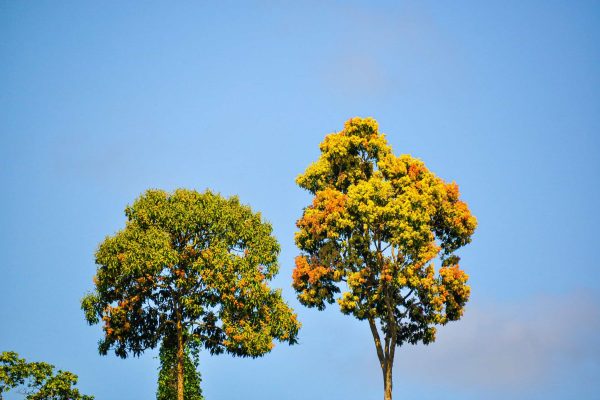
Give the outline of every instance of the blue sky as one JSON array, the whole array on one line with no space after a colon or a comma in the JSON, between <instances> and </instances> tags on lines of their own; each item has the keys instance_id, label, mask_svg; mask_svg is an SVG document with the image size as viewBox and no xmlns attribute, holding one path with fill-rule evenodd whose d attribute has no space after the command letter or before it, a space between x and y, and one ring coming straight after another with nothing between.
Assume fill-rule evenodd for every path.
<instances>
[{"instance_id":1,"label":"blue sky","mask_svg":"<svg viewBox=\"0 0 600 400\"><path fill-rule=\"evenodd\" d=\"M153 399L156 387L156 351L126 360L96 354L101 328L86 326L78 301L92 287L93 255L98 243L124 225L123 209L147 188L210 188L225 195L237 194L272 223L282 246L280 275L274 280L303 322L299 346L278 345L272 353L257 361L201 353L203 389L207 399L381 399L382 381L368 327L331 307L322 312L300 306L290 286L295 248L293 241L294 223L311 198L294 185L294 177L318 157L318 144L326 134L340 129L351 116L375 116L397 154L411 153L446 180L455 180L480 223L472 244L462 251L462 264L471 277L472 297L463 319L440 329L438 341L432 345L401 348L396 354L394 395L401 399L591 399L600 397L599 280L597 232L600 160L600 7L597 2L522 1L282 2L80 2L0 0L0 248L0 350L14 350L29 359L47 361L79 374L81 390L102 399Z\"/></svg>"}]
</instances>

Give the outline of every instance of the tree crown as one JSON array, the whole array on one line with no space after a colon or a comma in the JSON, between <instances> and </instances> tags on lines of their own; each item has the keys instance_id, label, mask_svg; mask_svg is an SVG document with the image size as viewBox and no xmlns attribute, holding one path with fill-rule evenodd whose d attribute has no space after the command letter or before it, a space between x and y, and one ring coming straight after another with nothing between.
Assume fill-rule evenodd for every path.
<instances>
[{"instance_id":1,"label":"tree crown","mask_svg":"<svg viewBox=\"0 0 600 400\"><path fill-rule=\"evenodd\" d=\"M93 400L94 397L81 394L78 389L74 387L77 383L78 379L77 375L67 371L58 370L55 374L55 367L45 362L28 362L19 356L16 352L8 351L0 353L0 399L3 393L15 388L21 387L23 392L28 400Z\"/></svg>"},{"instance_id":2,"label":"tree crown","mask_svg":"<svg viewBox=\"0 0 600 400\"><path fill-rule=\"evenodd\" d=\"M321 156L296 179L298 185L314 195L312 204L305 208L302 216L297 222L296 244L303 252L296 259L296 267L293 273L293 285L302 304L320 309L337 300L342 312L362 319L379 320L384 331L394 336L395 344L423 342L428 343L435 339L435 325L460 318L470 293L466 273L460 269L455 251L469 242L477 224L476 220L460 197L457 183L446 183L426 168L423 162L409 155L395 156L373 118L352 118L346 122L343 131L327 135L320 146ZM441 265L436 274L433 263L436 257L440 257Z\"/></svg>"},{"instance_id":3,"label":"tree crown","mask_svg":"<svg viewBox=\"0 0 600 400\"><path fill-rule=\"evenodd\" d=\"M104 337L99 344L99 352L104 355L112 348L118 356L138 355L147 348L154 348L161 339L174 340L177 328L183 330L186 345L204 347L214 354L225 352L235 355L257 357L273 348L273 339L295 344L299 325L296 316L282 298L279 290L271 290L267 283L278 271L277 257L281 248L272 234L272 226L235 197L226 199L209 191L202 193L191 190L180 189L171 194L160 190L148 190L126 209L127 222L125 228L104 240L96 253L97 272L94 278L96 290L83 298L81 306L90 325L103 321Z\"/></svg>"}]
</instances>

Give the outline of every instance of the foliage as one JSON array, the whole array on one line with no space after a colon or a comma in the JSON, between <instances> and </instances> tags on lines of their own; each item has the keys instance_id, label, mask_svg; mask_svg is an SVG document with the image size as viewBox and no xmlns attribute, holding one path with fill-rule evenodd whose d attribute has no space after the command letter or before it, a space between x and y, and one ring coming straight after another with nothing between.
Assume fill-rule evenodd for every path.
<instances>
[{"instance_id":1,"label":"foliage","mask_svg":"<svg viewBox=\"0 0 600 400\"><path fill-rule=\"evenodd\" d=\"M16 388L22 387L21 392L25 395L28 400L93 400L94 397L80 394L78 389L74 388L78 380L77 375L67 371L58 370L55 374L53 365L43 362L27 362L14 352L2 352L0 355L0 399L2 398L2 394Z\"/></svg>"},{"instance_id":2,"label":"foliage","mask_svg":"<svg viewBox=\"0 0 600 400\"><path fill-rule=\"evenodd\" d=\"M167 344L163 341L161 344L159 353L160 363L160 370L158 380L157 400L173 400L177 399L177 363L176 348ZM201 381L201 377L198 371L198 354L186 347L185 351L184 370L184 398L187 400L204 400L200 385Z\"/></svg>"},{"instance_id":3,"label":"foliage","mask_svg":"<svg viewBox=\"0 0 600 400\"><path fill-rule=\"evenodd\" d=\"M302 304L320 309L337 300L342 312L369 322L384 375L391 369L395 347L407 343L429 343L435 340L436 327L460 318L470 293L466 274L459 266L456 250L470 242L477 223L465 203L461 201L456 183L446 183L427 169L423 162L408 155L395 156L374 119L352 118L346 122L343 131L328 135L320 145L321 155L295 182L314 195L312 204L306 208L297 223L296 243L303 253L296 258L296 267L293 273L293 285ZM433 260L441 258L441 267L436 271Z\"/></svg>"},{"instance_id":4,"label":"foliage","mask_svg":"<svg viewBox=\"0 0 600 400\"><path fill-rule=\"evenodd\" d=\"M89 324L103 323L104 336L99 345L99 353L105 354L112 349L117 356L139 355L146 349L155 347L162 340L172 341L178 350L178 375L183 375L184 347L202 346L212 354L227 352L235 356L258 357L271 350L274 339L294 344L300 326L294 313L282 298L280 290L270 290L268 283L278 271L277 257L281 248L272 234L271 225L263 221L260 214L241 204L237 197L226 199L209 191L202 193L190 190L180 189L171 194L158 190L149 190L124 210L128 219L125 228L102 241L96 254L97 272L94 278L95 291L82 298L82 308Z\"/></svg>"}]
</instances>

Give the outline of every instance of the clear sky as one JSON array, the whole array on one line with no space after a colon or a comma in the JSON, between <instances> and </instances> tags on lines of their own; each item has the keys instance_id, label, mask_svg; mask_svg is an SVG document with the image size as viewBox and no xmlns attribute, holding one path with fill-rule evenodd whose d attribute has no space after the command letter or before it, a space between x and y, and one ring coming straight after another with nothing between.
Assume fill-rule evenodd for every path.
<instances>
[{"instance_id":1,"label":"clear sky","mask_svg":"<svg viewBox=\"0 0 600 400\"><path fill-rule=\"evenodd\" d=\"M311 198L294 184L294 178L318 157L318 143L352 116L374 116L397 154L411 153L446 180L455 180L480 223L472 243L460 253L472 285L472 297L463 319L440 329L438 341L430 346L402 347L396 354L394 395L399 399L600 399L600 275L598 261L600 142L600 3L582 1L398 1L211 2L24 1L0 0L0 350L13 350L32 360L43 360L79 374L81 390L101 400L138 400L154 398L158 363L155 350L128 360L96 354L101 326L87 327L78 300L92 288L95 249L101 240L124 226L123 208L148 188L210 188L225 195L237 194L272 223L282 246L280 275L273 281L297 312L303 325L299 346L278 345L271 354L256 360L201 354L202 387L208 400L253 399L381 399L382 380L368 325L340 314L335 305L322 312L300 306L291 288L295 222Z\"/></svg>"}]
</instances>

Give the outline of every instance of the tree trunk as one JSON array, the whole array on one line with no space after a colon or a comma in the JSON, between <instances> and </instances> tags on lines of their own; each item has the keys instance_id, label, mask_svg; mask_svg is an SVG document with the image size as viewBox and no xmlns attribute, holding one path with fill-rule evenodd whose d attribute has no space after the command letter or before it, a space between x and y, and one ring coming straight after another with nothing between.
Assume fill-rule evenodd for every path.
<instances>
[{"instance_id":1,"label":"tree trunk","mask_svg":"<svg viewBox=\"0 0 600 400\"><path fill-rule=\"evenodd\" d=\"M387 367L383 369L384 389L384 400L392 400L392 366L391 364L386 366Z\"/></svg>"},{"instance_id":2,"label":"tree trunk","mask_svg":"<svg viewBox=\"0 0 600 400\"><path fill-rule=\"evenodd\" d=\"M182 327L180 321L177 324L177 400L184 400L184 348Z\"/></svg>"},{"instance_id":3,"label":"tree trunk","mask_svg":"<svg viewBox=\"0 0 600 400\"><path fill-rule=\"evenodd\" d=\"M385 347L385 352L375 323L374 318L368 318L369 323L373 337L378 357L383 374L384 386L384 400L392 400L392 370L396 344L395 335L391 339L386 336Z\"/></svg>"}]
</instances>

